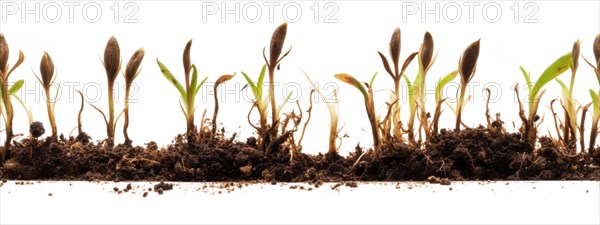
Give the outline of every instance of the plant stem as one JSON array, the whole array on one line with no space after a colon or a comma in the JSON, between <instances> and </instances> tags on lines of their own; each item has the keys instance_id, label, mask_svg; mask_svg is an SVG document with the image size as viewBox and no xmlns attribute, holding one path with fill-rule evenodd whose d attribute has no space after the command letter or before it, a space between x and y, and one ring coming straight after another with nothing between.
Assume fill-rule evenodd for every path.
<instances>
[{"instance_id":1,"label":"plant stem","mask_svg":"<svg viewBox=\"0 0 600 225\"><path fill-rule=\"evenodd\" d=\"M216 84L214 87L214 99L215 103L214 110L212 127L212 131L213 135L216 135L217 129L217 117L219 109L219 104L217 90L218 86Z\"/></svg>"},{"instance_id":2,"label":"plant stem","mask_svg":"<svg viewBox=\"0 0 600 225\"><path fill-rule=\"evenodd\" d=\"M402 136L401 127L399 126L400 122L400 108L399 103L398 103L393 106L394 108L392 118L394 130L394 136L397 142L402 140ZM399 91L400 81L400 76L397 76L397 78L394 78L394 92L396 99L395 98L396 102L399 99L400 95Z\"/></svg>"},{"instance_id":3,"label":"plant stem","mask_svg":"<svg viewBox=\"0 0 600 225\"><path fill-rule=\"evenodd\" d=\"M376 158L379 158L381 153L380 149L381 145L380 135L379 134L379 130L377 126L377 121L375 111L373 96L373 93L371 88L369 88L368 97L369 98L364 100L366 100L367 112L370 123L371 124L373 140L374 144L374 153Z\"/></svg>"},{"instance_id":4,"label":"plant stem","mask_svg":"<svg viewBox=\"0 0 600 225\"><path fill-rule=\"evenodd\" d=\"M110 141L114 141L115 132L114 121L115 120L114 115L114 86L113 88L114 83L109 82L108 85L108 94L109 114L109 118L107 126L107 135Z\"/></svg>"},{"instance_id":5,"label":"plant stem","mask_svg":"<svg viewBox=\"0 0 600 225\"><path fill-rule=\"evenodd\" d=\"M276 65L269 65L269 96L271 101L272 119L272 126L271 130L273 130L271 134L271 140L275 140L276 136L277 136L279 117L277 111L277 107L275 98L274 83L274 72ZM274 63L276 62L272 62L270 63Z\"/></svg>"},{"instance_id":6,"label":"plant stem","mask_svg":"<svg viewBox=\"0 0 600 225\"><path fill-rule=\"evenodd\" d=\"M132 141L129 137L127 130L128 130L129 122L129 107L130 89L130 85L126 85L125 91L124 110L124 121L123 132L126 144L130 144L133 142Z\"/></svg>"},{"instance_id":7,"label":"plant stem","mask_svg":"<svg viewBox=\"0 0 600 225\"><path fill-rule=\"evenodd\" d=\"M48 115L52 130L52 137L56 139L57 137L57 126L55 121L54 112L52 105L52 103L50 97L50 87L46 88L45 87L45 92L47 99L46 98L46 103Z\"/></svg>"},{"instance_id":8,"label":"plant stem","mask_svg":"<svg viewBox=\"0 0 600 225\"><path fill-rule=\"evenodd\" d=\"M592 155L595 148L596 139L598 138L598 128L599 122L600 117L593 119L592 125L590 133L590 139L588 149L588 154ZM583 149L582 150L583 152Z\"/></svg>"}]
</instances>

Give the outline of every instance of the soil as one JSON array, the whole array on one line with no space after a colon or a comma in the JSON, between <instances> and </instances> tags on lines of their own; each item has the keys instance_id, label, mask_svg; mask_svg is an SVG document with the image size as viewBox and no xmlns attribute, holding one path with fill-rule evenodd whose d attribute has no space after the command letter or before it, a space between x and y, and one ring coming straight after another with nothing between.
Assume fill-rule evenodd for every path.
<instances>
[{"instance_id":1,"label":"soil","mask_svg":"<svg viewBox=\"0 0 600 225\"><path fill-rule=\"evenodd\" d=\"M262 182L307 182L317 187L324 182L341 182L350 187L356 186L355 181L427 181L446 185L451 181L474 180L600 180L600 148L596 148L595 155L583 154L569 155L560 150L549 138L541 137L539 148L534 152L520 133L509 133L497 126L481 127L468 128L458 132L443 130L420 148L415 148L403 143L383 145L381 158L375 158L370 154L365 154L358 164L354 164L366 149L357 146L355 151L346 157L297 153L285 149L271 152L268 156L256 147L256 138L250 138L245 142L236 142L228 138L207 138L198 143L184 135L178 135L171 145L160 148L153 142L140 146L118 145L114 146L107 140L94 142L85 134L68 138L33 138L14 141L7 159L0 169L0 179L33 180L146 181L212 181L235 182L243 181ZM172 184L161 182L152 190L160 194L173 188ZM131 185L122 189L115 187L115 192L130 191ZM294 186L301 189L305 187Z\"/></svg>"}]
</instances>

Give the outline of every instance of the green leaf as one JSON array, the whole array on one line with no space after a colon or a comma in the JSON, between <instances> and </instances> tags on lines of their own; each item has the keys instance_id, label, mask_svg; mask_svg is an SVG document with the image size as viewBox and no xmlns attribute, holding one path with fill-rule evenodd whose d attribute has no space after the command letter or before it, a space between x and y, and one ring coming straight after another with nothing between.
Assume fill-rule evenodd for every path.
<instances>
[{"instance_id":1,"label":"green leaf","mask_svg":"<svg viewBox=\"0 0 600 225\"><path fill-rule=\"evenodd\" d=\"M415 89L408 77L404 74L403 73L403 77L404 77L407 84L408 93L409 99L409 106L411 110L415 109L415 101L414 101L416 93L415 94Z\"/></svg>"},{"instance_id":2,"label":"green leaf","mask_svg":"<svg viewBox=\"0 0 600 225\"><path fill-rule=\"evenodd\" d=\"M378 74L378 72L375 72L375 73L372 77L369 83L369 88L373 89L371 88L373 88L373 83L375 79Z\"/></svg>"},{"instance_id":3,"label":"green leaf","mask_svg":"<svg viewBox=\"0 0 600 225\"><path fill-rule=\"evenodd\" d=\"M193 94L194 98L196 96L202 86L208 78L209 77L205 77L197 86L194 93Z\"/></svg>"},{"instance_id":4,"label":"green leaf","mask_svg":"<svg viewBox=\"0 0 600 225\"><path fill-rule=\"evenodd\" d=\"M569 92L569 90L565 83L561 80L557 78L554 80L558 81L556 82L559 83L561 87L563 92Z\"/></svg>"},{"instance_id":5,"label":"green leaf","mask_svg":"<svg viewBox=\"0 0 600 225\"><path fill-rule=\"evenodd\" d=\"M348 74L342 73L335 75L335 78L353 86L359 90L363 95L366 100L368 97L368 93L364 87L362 83L361 83L356 79L352 76Z\"/></svg>"},{"instance_id":6,"label":"green leaf","mask_svg":"<svg viewBox=\"0 0 600 225\"><path fill-rule=\"evenodd\" d=\"M197 85L196 85L198 77L198 73L197 69L193 63L192 65L193 70L192 77L190 82L190 86L186 88L192 89L191 90L190 89L191 93L196 93L196 91L195 89Z\"/></svg>"},{"instance_id":7,"label":"green leaf","mask_svg":"<svg viewBox=\"0 0 600 225\"><path fill-rule=\"evenodd\" d=\"M593 105L595 109L596 110L600 110L600 94L598 93L597 93L591 89L589 90Z\"/></svg>"},{"instance_id":8,"label":"green leaf","mask_svg":"<svg viewBox=\"0 0 600 225\"><path fill-rule=\"evenodd\" d=\"M257 87L256 86L249 76L244 72L243 71L241 72L245 79L246 79L247 83L250 87L252 91L255 98L256 99L258 99Z\"/></svg>"},{"instance_id":9,"label":"green leaf","mask_svg":"<svg viewBox=\"0 0 600 225\"><path fill-rule=\"evenodd\" d=\"M157 63L164 77L172 83L179 92L180 92L181 96L186 96L186 92L182 85L181 84L173 75L164 64L162 64L157 58Z\"/></svg>"},{"instance_id":10,"label":"green leaf","mask_svg":"<svg viewBox=\"0 0 600 225\"><path fill-rule=\"evenodd\" d=\"M266 73L266 69L267 67L265 63L262 68L256 85L257 89L258 96L262 97L263 96L262 93L264 78Z\"/></svg>"},{"instance_id":11,"label":"green leaf","mask_svg":"<svg viewBox=\"0 0 600 225\"><path fill-rule=\"evenodd\" d=\"M294 92L290 91L287 96L284 102L279 106L277 110L277 114L281 114L280 113L282 109L289 100L291 97L293 93Z\"/></svg>"},{"instance_id":12,"label":"green leaf","mask_svg":"<svg viewBox=\"0 0 600 225\"><path fill-rule=\"evenodd\" d=\"M547 68L538 79L535 83L532 91L530 91L531 96L536 96L543 87L543 86L563 73L569 69L572 63L572 54L573 53L569 52L558 59Z\"/></svg>"},{"instance_id":13,"label":"green leaf","mask_svg":"<svg viewBox=\"0 0 600 225\"><path fill-rule=\"evenodd\" d=\"M439 80L436 86L435 93L435 98L436 102L439 102L441 99L442 90L446 84L455 79L458 73L458 70L455 70L445 76Z\"/></svg>"},{"instance_id":14,"label":"green leaf","mask_svg":"<svg viewBox=\"0 0 600 225\"><path fill-rule=\"evenodd\" d=\"M9 91L9 95L13 95L21 89L24 84L24 80L22 79L21 79L17 81L10 87Z\"/></svg>"},{"instance_id":15,"label":"green leaf","mask_svg":"<svg viewBox=\"0 0 600 225\"><path fill-rule=\"evenodd\" d=\"M530 76L531 75L527 72L525 70L521 65L520 68L520 69L523 75L524 76L527 83L528 89L528 90L531 94L532 87L532 84Z\"/></svg>"}]
</instances>

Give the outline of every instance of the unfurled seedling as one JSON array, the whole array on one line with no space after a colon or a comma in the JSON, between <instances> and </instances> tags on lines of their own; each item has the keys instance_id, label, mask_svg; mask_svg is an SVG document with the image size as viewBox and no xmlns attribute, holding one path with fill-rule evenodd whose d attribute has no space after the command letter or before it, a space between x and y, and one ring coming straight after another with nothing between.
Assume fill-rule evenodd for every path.
<instances>
[{"instance_id":1,"label":"unfurled seedling","mask_svg":"<svg viewBox=\"0 0 600 225\"><path fill-rule=\"evenodd\" d=\"M104 120L106 125L107 133L107 137L111 144L114 140L116 123L121 114L120 112L115 120L114 109L114 83L117 77L121 67L120 48L118 42L115 37L111 37L107 43L104 54L104 58L103 62L107 78L108 94L108 104L109 108L108 115L108 120L105 114L102 110L92 104L91 106L95 109L102 114Z\"/></svg>"},{"instance_id":2,"label":"unfurled seedling","mask_svg":"<svg viewBox=\"0 0 600 225\"><path fill-rule=\"evenodd\" d=\"M436 109L435 107L434 115L432 121L432 127L431 129L432 135L437 135L439 131L439 120L442 112L442 108L441 108L446 99L442 97L442 90L443 92L445 86L450 82L455 79L458 74L458 70L456 70L439 79L438 83L436 84L435 95Z\"/></svg>"},{"instance_id":3,"label":"unfurled seedling","mask_svg":"<svg viewBox=\"0 0 600 225\"><path fill-rule=\"evenodd\" d=\"M19 57L17 61L13 67L9 67L8 63L9 53L9 48L4 35L0 32L0 94L2 99L2 103L0 105L0 111L4 116L6 138L4 146L2 150L2 162L4 162L6 158L6 154L10 151L10 147L13 136L12 121L13 123L14 113L11 100L10 98L11 94L8 84L9 82L8 80L13 71L21 65L25 59L24 54L19 50Z\"/></svg>"},{"instance_id":4,"label":"unfurled seedling","mask_svg":"<svg viewBox=\"0 0 600 225\"><path fill-rule=\"evenodd\" d=\"M528 97L527 96L528 104L528 114L526 117L525 111L519 96L518 85L515 85L515 90L519 103L519 115L523 123L523 127L521 128L521 132L526 135L526 138L533 150L535 146L537 137L537 127L535 124L539 117L537 113L538 108L541 98L545 92L545 89L542 89L545 85L556 78L570 68L572 61L572 53L569 52L558 59L549 66L541 75L535 83L531 82L530 74L522 67L520 67L522 73L527 83Z\"/></svg>"},{"instance_id":5,"label":"unfurled seedling","mask_svg":"<svg viewBox=\"0 0 600 225\"><path fill-rule=\"evenodd\" d=\"M421 133L419 128L416 132L414 127L416 116L420 116L421 125L420 126L425 132L427 140L430 135L426 110L425 107L425 84L426 76L428 71L435 61L436 57L433 57L434 47L434 42L430 33L426 32L422 43L418 52L418 61L419 67L417 76L415 78L414 82L411 83L405 75L408 87L409 97L410 117L408 123L408 140L411 145L416 146L415 133ZM417 110L420 110L421 115L417 115Z\"/></svg>"},{"instance_id":6,"label":"unfurled seedling","mask_svg":"<svg viewBox=\"0 0 600 225\"><path fill-rule=\"evenodd\" d=\"M460 130L460 126L462 122L461 118L463 109L468 101L465 101L465 97L467 86L470 81L473 77L476 71L476 66L479 54L480 46L480 39L467 47L461 56L459 62L459 73L461 77L460 94L458 98L456 109L456 115L457 117L455 125L455 130L458 131Z\"/></svg>"},{"instance_id":7,"label":"unfurled seedling","mask_svg":"<svg viewBox=\"0 0 600 225\"><path fill-rule=\"evenodd\" d=\"M372 130L372 133L374 145L374 154L376 158L380 157L381 152L380 151L381 146L380 137L375 111L373 96L372 84L377 73L374 74L369 83L363 84L349 74L342 73L340 74L336 74L334 77L358 89L364 97L365 107Z\"/></svg>"},{"instance_id":8,"label":"unfurled seedling","mask_svg":"<svg viewBox=\"0 0 600 225\"><path fill-rule=\"evenodd\" d=\"M259 74L257 82L253 82L249 76L245 72L241 72L248 84L251 89L254 96L254 102L253 106L250 111L250 113L255 106L259 113L259 127L254 126L248 116L249 124L255 128L259 134L259 146L261 146L263 136L266 135L268 129L267 118L267 108L270 99L268 94L264 93L263 88L263 83L264 77L266 73L266 65L264 65L261 70L260 74Z\"/></svg>"},{"instance_id":9,"label":"unfurled seedling","mask_svg":"<svg viewBox=\"0 0 600 225\"><path fill-rule=\"evenodd\" d=\"M573 150L573 153L576 149L574 147L577 137L577 132L578 128L577 123L577 112L579 111L579 107L577 107L577 103L573 97L574 83L578 66L578 60L580 52L580 42L579 40L574 43L572 51L572 63L570 68L572 73L570 81L569 86L568 86L561 80L557 78L555 79L560 85L562 89L562 94L561 105L564 110L564 123L562 127L562 138L559 133L559 141L561 141L563 146Z\"/></svg>"},{"instance_id":10,"label":"unfurled seedling","mask_svg":"<svg viewBox=\"0 0 600 225\"><path fill-rule=\"evenodd\" d=\"M52 131L52 137L56 139L57 137L57 127L55 119L55 102L58 92L57 90L53 101L50 96L51 96L50 90L56 78L55 73L55 69L54 64L50 56L47 52L44 52L43 56L40 63L40 69L41 79L39 76L35 75L37 79L40 83L44 89L44 92L46 96L46 103L48 116Z\"/></svg>"},{"instance_id":11,"label":"unfurled seedling","mask_svg":"<svg viewBox=\"0 0 600 225\"><path fill-rule=\"evenodd\" d=\"M275 69L279 67L281 60L287 56L291 50L291 47L285 54L281 55L287 32L287 22L277 27L272 36L269 49L270 55L268 61L265 54L265 50L263 47L263 57L267 65L269 76L269 92L272 114L272 120L270 138L271 140L275 140L277 136L279 124L279 115L276 102L274 87L274 79Z\"/></svg>"},{"instance_id":12,"label":"unfurled seedling","mask_svg":"<svg viewBox=\"0 0 600 225\"><path fill-rule=\"evenodd\" d=\"M380 57L386 71L392 78L394 82L394 90L393 95L391 101L394 102L399 100L400 94L400 82L402 78L402 75L417 54L419 53L415 52L407 57L402 66L399 70L399 60L401 49L401 33L400 28L396 28L393 33L389 45L389 52L393 66L393 71L386 57L382 53L378 51ZM393 135L397 142L398 141L402 140L402 129L400 125L400 108L399 104L394 104L393 109L391 112L391 116L393 125L390 129L393 127L394 130ZM385 132L390 133L389 130Z\"/></svg>"},{"instance_id":13,"label":"unfurled seedling","mask_svg":"<svg viewBox=\"0 0 600 225\"><path fill-rule=\"evenodd\" d=\"M217 91L219 85L228 81L232 79L235 75L235 73L232 75L223 75L217 79L214 85L214 91L213 89L215 103L214 110L212 126L212 134L216 136L217 128L217 118L219 107L219 103Z\"/></svg>"},{"instance_id":14,"label":"unfurled seedling","mask_svg":"<svg viewBox=\"0 0 600 225\"><path fill-rule=\"evenodd\" d=\"M125 85L124 117L125 121L124 122L123 132L125 139L125 144L131 144L132 142L129 136L127 131L129 124L129 102L131 86L134 80L136 79L140 72L140 66L145 54L144 48L141 48L135 52L130 59L126 67L124 76L125 80Z\"/></svg>"},{"instance_id":15,"label":"unfurled seedling","mask_svg":"<svg viewBox=\"0 0 600 225\"><path fill-rule=\"evenodd\" d=\"M162 73L166 79L170 81L179 92L181 96L181 100L183 104L180 101L180 106L183 113L186 119L187 132L191 132L195 130L194 121L194 113L196 108L195 103L195 98L199 91L202 86L208 77L206 77L198 84L198 73L196 67L191 62L190 54L192 42L191 39L186 45L184 50L183 57L183 61L185 80L185 90L182 85L173 75L167 68L166 66L157 59L157 63ZM190 78L190 72L192 73Z\"/></svg>"},{"instance_id":16,"label":"unfurled seedling","mask_svg":"<svg viewBox=\"0 0 600 225\"><path fill-rule=\"evenodd\" d=\"M330 119L330 129L329 136L328 155L332 156L338 153L339 146L336 144L336 140L340 131L338 128L339 114L339 110L337 96L337 89L334 89L333 92L334 99L327 99L310 78L307 74L303 72L313 87L319 94L323 100L327 105L329 111Z\"/></svg>"}]
</instances>

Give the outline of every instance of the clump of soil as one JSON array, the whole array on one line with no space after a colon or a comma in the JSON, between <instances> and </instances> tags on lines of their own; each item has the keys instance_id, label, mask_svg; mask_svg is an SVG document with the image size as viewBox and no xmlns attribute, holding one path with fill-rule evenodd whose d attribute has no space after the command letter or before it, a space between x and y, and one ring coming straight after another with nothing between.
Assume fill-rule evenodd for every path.
<instances>
[{"instance_id":1,"label":"clump of soil","mask_svg":"<svg viewBox=\"0 0 600 225\"><path fill-rule=\"evenodd\" d=\"M459 132L443 130L420 148L415 148L403 143L395 143L382 146L382 157L374 158L368 153L355 165L358 158L366 150L357 146L356 151L347 157L304 154L286 150L273 151L268 155L256 148L256 138L248 138L247 142L235 142L230 139L219 137L209 137L197 141L185 135L178 135L172 144L162 148L152 141L145 146L113 145L106 141L93 142L86 134L68 138L23 139L15 142L7 159L0 169L0 179L41 180L95 180L118 181L224 181L228 182L251 181L276 182L308 182L318 187L324 182L365 181L429 181L443 184L455 180L600 180L600 149L596 149L595 155L583 154L572 156L563 154L549 138L540 138L541 148L534 151L520 133L507 133L498 125L490 128L482 127L464 129ZM159 193L172 189L172 184L161 182L153 190ZM354 183L343 183L352 187Z\"/></svg>"}]
</instances>

